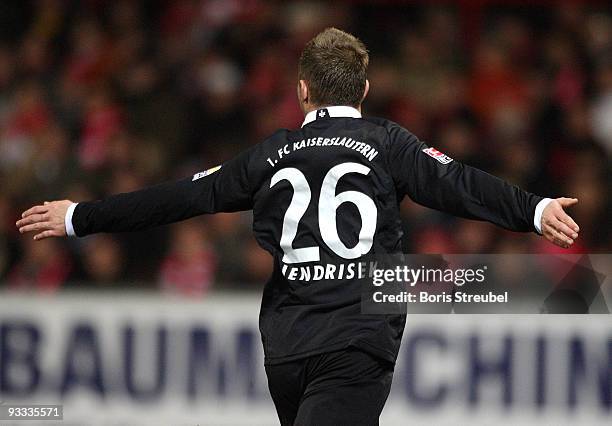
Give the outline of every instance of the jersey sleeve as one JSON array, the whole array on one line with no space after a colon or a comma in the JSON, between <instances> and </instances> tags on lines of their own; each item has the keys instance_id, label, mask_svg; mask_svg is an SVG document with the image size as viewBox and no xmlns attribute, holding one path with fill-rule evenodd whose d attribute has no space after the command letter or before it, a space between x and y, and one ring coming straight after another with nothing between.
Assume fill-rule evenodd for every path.
<instances>
[{"instance_id":1,"label":"jersey sleeve","mask_svg":"<svg viewBox=\"0 0 612 426\"><path fill-rule=\"evenodd\" d=\"M414 135L399 126L390 129L389 165L399 196L407 195L414 201L425 206L465 218L488 221L509 230L518 231L536 231L534 227L534 217L536 206L543 198L523 190L518 187L478 169L453 160L447 156L429 147Z\"/></svg>"},{"instance_id":2,"label":"jersey sleeve","mask_svg":"<svg viewBox=\"0 0 612 426\"><path fill-rule=\"evenodd\" d=\"M72 217L72 223L76 236L81 236L101 232L121 232L142 230L187 219L202 214L251 210L253 202L248 177L248 166L251 149L220 166L184 179L172 182L167 182L129 193L116 194L102 200L78 203Z\"/></svg>"}]
</instances>

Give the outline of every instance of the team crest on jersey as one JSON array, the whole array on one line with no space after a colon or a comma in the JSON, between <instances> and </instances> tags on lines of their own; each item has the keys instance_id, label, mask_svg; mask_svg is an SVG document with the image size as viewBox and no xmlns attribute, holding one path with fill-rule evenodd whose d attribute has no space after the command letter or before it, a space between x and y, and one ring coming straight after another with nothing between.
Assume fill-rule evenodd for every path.
<instances>
[{"instance_id":1,"label":"team crest on jersey","mask_svg":"<svg viewBox=\"0 0 612 426\"><path fill-rule=\"evenodd\" d=\"M195 181L201 178L209 175L215 172L221 168L221 165L214 167L204 171L194 174L192 181Z\"/></svg>"},{"instance_id":2,"label":"team crest on jersey","mask_svg":"<svg viewBox=\"0 0 612 426\"><path fill-rule=\"evenodd\" d=\"M426 148L422 150L422 151L442 164L447 164L453 161L453 159L434 148L430 147L431 148Z\"/></svg>"}]
</instances>

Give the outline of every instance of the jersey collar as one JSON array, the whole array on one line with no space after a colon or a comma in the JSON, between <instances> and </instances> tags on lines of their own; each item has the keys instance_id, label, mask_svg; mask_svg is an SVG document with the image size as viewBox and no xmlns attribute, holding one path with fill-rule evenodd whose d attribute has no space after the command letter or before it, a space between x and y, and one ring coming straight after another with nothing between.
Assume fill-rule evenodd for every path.
<instances>
[{"instance_id":1,"label":"jersey collar","mask_svg":"<svg viewBox=\"0 0 612 426\"><path fill-rule=\"evenodd\" d=\"M336 118L341 117L358 118L362 118L360 111L355 108L348 106L328 106L330 107L321 108L311 111L306 114L302 127L318 119L323 118Z\"/></svg>"}]
</instances>

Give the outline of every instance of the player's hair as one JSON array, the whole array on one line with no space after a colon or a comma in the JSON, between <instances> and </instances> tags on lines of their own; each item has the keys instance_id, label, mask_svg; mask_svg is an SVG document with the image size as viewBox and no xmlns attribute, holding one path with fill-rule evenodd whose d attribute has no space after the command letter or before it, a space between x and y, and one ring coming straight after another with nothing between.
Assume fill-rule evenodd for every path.
<instances>
[{"instance_id":1,"label":"player's hair","mask_svg":"<svg viewBox=\"0 0 612 426\"><path fill-rule=\"evenodd\" d=\"M307 43L300 57L298 74L300 80L304 80L308 83L309 97L310 103L319 106L343 105L357 107L362 101L366 83L366 75L369 58L368 52L364 44L357 38L350 34L335 28L327 28Z\"/></svg>"}]
</instances>

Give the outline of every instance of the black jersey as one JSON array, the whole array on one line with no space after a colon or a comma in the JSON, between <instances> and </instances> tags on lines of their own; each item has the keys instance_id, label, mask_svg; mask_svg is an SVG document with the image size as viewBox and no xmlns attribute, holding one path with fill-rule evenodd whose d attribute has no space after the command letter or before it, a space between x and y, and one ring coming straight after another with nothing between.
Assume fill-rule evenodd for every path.
<instances>
[{"instance_id":1,"label":"black jersey","mask_svg":"<svg viewBox=\"0 0 612 426\"><path fill-rule=\"evenodd\" d=\"M324 109L315 120L294 131L281 130L221 166L176 182L166 183L130 193L115 195L100 201L79 203L73 212L72 223L77 236L100 232L132 231L174 222L207 213L253 210L253 232L259 244L273 255L274 261L273 273L264 290L260 316L260 327L267 364L272 364L353 346L395 362L406 317L395 315L366 315L361 312L361 289L358 284L359 262L365 256L401 253L399 203L406 194L417 203L466 218L485 220L514 231L534 231L534 209L542 198L522 190L482 171L460 163L427 146L411 133L397 124L385 119L332 117Z\"/></svg>"}]
</instances>

